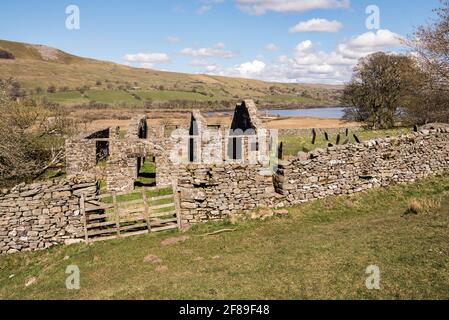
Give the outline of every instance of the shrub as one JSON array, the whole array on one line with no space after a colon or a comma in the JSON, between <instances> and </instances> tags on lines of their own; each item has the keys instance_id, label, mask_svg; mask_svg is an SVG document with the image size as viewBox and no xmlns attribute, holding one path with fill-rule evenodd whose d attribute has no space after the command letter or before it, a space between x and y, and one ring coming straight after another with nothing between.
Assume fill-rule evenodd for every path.
<instances>
[{"instance_id":1,"label":"shrub","mask_svg":"<svg viewBox=\"0 0 449 320\"><path fill-rule=\"evenodd\" d=\"M2 49L0 49L0 59L4 59L13 60L15 59L15 57L12 53Z\"/></svg>"},{"instance_id":2,"label":"shrub","mask_svg":"<svg viewBox=\"0 0 449 320\"><path fill-rule=\"evenodd\" d=\"M50 85L47 89L47 93L55 93L56 91L56 87L54 85Z\"/></svg>"},{"instance_id":3,"label":"shrub","mask_svg":"<svg viewBox=\"0 0 449 320\"><path fill-rule=\"evenodd\" d=\"M0 81L0 111L2 115L0 119L0 177L1 175L0 185L4 187L10 186L15 183L30 181L38 177L48 169L57 168L62 162L64 155L64 146L65 138L75 132L76 124L66 116L66 111L56 105L50 105L43 102L29 99L15 100L8 96L6 89L7 84Z\"/></svg>"}]
</instances>

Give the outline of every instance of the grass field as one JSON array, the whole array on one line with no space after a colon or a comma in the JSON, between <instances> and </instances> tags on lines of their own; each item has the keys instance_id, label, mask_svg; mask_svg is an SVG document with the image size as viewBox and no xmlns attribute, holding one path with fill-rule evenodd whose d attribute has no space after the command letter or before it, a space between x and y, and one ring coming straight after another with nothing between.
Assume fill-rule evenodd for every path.
<instances>
[{"instance_id":1,"label":"grass field","mask_svg":"<svg viewBox=\"0 0 449 320\"><path fill-rule=\"evenodd\" d=\"M140 91L136 93L144 100L147 99L151 99L155 101L161 101L180 100L203 101L216 100L210 97L203 94L198 93L194 92L174 91Z\"/></svg>"},{"instance_id":2,"label":"grass field","mask_svg":"<svg viewBox=\"0 0 449 320\"><path fill-rule=\"evenodd\" d=\"M155 234L111 241L87 246L79 245L56 247L46 251L14 254L0 257L0 299L7 299L315 299L449 299L449 176L424 180L408 186L396 186L386 189L372 190L353 197L329 198L290 208L289 218L275 218L264 221L247 221L231 226L226 222L196 226L183 235L190 237L186 242L162 247L161 240L180 235L176 232ZM81 289L76 292L65 289L66 269L68 265L78 265L81 272ZM370 265L379 266L381 274L380 290L369 290L365 287L366 269ZM236 228L234 232L205 237L199 235L224 228ZM144 262L144 258L151 254L163 260L156 264ZM411 202L421 204L417 214L411 214L408 209ZM24 286L33 276L37 281L28 287Z\"/></svg>"},{"instance_id":3,"label":"grass field","mask_svg":"<svg viewBox=\"0 0 449 320\"><path fill-rule=\"evenodd\" d=\"M140 100L124 90L107 90L96 89L87 91L83 96L79 91L73 91L49 93L38 95L38 97L45 96L49 101L59 103L65 105L71 105L87 103L92 101L109 104L115 106L124 104L134 106L143 106L145 100L151 100L155 102L166 102L178 100L197 101L225 101L233 99L233 96L224 94L218 90L209 90L208 94L196 92L169 90L162 91L154 90L134 91L133 93L138 96ZM329 101L322 101L318 99L308 98L295 95L284 95L278 94L276 95L269 95L257 98L262 101L270 103L283 102L292 102L307 106L330 105ZM242 96L247 96L243 91Z\"/></svg>"},{"instance_id":4,"label":"grass field","mask_svg":"<svg viewBox=\"0 0 449 320\"><path fill-rule=\"evenodd\" d=\"M285 135L279 137L279 141L283 143L283 151L284 156L296 156L300 150L306 152L311 151L317 148L326 148L330 142L335 145L336 141L336 134L329 134L329 141L326 141L324 134L317 134L317 138L315 144L312 144L312 132L308 135ZM398 129L382 130L360 130L350 131L349 139L351 143L355 143L355 139L353 136L354 133L359 139L362 142L377 138L397 136L404 134L411 133L413 129L407 128L396 128ZM341 138L340 143L343 143L345 139L344 134ZM343 133L344 129L342 129Z\"/></svg>"}]
</instances>

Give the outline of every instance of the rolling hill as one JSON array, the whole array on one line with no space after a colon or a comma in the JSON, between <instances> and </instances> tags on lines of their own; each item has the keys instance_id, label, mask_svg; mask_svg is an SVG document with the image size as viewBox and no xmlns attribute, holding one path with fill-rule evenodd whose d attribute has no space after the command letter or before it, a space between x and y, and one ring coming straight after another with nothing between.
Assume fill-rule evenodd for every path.
<instances>
[{"instance_id":1,"label":"rolling hill","mask_svg":"<svg viewBox=\"0 0 449 320\"><path fill-rule=\"evenodd\" d=\"M338 98L342 88L338 86L303 84L291 84L273 83L249 79L225 77L201 74L190 74L161 71L131 67L114 63L79 57L46 46L29 44L0 40L0 79L12 78L20 83L28 94L46 96L52 101L67 105L88 103L93 101L115 105L142 105L146 100L166 102L175 100L198 101L230 101L250 97L267 104L291 107L333 106L338 104Z\"/></svg>"}]
</instances>

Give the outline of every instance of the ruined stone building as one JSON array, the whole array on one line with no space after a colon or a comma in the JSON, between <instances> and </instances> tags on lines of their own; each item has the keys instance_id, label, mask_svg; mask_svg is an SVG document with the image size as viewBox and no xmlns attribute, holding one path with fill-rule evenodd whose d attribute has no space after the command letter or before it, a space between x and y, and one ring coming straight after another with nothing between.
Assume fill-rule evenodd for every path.
<instances>
[{"instance_id":1,"label":"ruined stone building","mask_svg":"<svg viewBox=\"0 0 449 320\"><path fill-rule=\"evenodd\" d=\"M72 138L66 142L66 152L67 174L69 178L91 178L106 181L107 191L128 191L133 189L142 164L148 158L154 159L156 170L156 184L160 186L178 184L177 172L182 165L193 164L220 165L227 161L236 162L243 162L252 159L253 163L257 163L258 159L263 159L267 166L267 157L261 157L257 153L267 150L268 146L263 147L257 139L257 134L265 130L257 114L257 109L253 100L246 100L236 106L230 129L214 125L208 125L206 120L198 110L193 110L183 122L177 125L177 129L173 132L167 132L164 126L148 128L146 116L138 116L132 119L125 135L121 136L119 128L115 127L107 128ZM98 165L102 160L105 165Z\"/></svg>"}]
</instances>

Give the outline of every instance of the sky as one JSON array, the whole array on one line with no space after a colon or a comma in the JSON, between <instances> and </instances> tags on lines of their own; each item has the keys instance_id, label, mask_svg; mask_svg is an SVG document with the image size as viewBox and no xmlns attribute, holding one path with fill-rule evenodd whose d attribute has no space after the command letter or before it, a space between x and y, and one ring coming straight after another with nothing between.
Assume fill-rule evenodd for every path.
<instances>
[{"instance_id":1,"label":"sky","mask_svg":"<svg viewBox=\"0 0 449 320\"><path fill-rule=\"evenodd\" d=\"M342 84L350 79L352 70L358 59L376 51L399 52L406 50L401 44L401 39L413 33L414 28L425 23L433 16L432 9L438 7L439 0L204 0L160 0L71 0L16 0L2 2L0 9L0 39L52 46L73 54L137 67L180 72L233 76L282 82Z\"/></svg>"}]
</instances>

